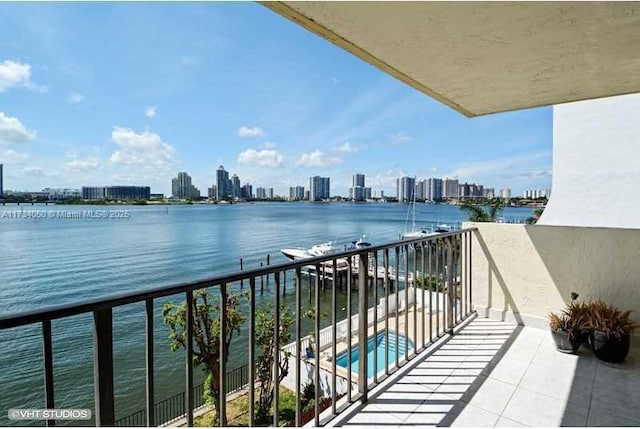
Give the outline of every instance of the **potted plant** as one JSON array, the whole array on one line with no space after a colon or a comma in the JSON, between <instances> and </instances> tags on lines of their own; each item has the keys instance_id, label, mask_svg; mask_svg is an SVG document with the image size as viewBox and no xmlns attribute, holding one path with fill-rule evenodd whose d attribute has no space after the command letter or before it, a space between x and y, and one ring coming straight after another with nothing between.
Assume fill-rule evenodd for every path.
<instances>
[{"instance_id":1,"label":"potted plant","mask_svg":"<svg viewBox=\"0 0 640 429\"><path fill-rule=\"evenodd\" d=\"M612 305L599 300L590 303L589 308L589 325L591 329L590 339L591 347L596 357L603 361L613 363L619 363L624 361L628 354L630 346L630 336L632 332L640 326L630 317L631 311L623 311Z\"/></svg>"},{"instance_id":2,"label":"potted plant","mask_svg":"<svg viewBox=\"0 0 640 429\"><path fill-rule=\"evenodd\" d=\"M586 310L585 305L577 301L578 293L571 292L571 302L559 313L555 313L551 312L548 317L552 336L558 350L565 353L575 353L579 348L583 339L587 335Z\"/></svg>"}]
</instances>

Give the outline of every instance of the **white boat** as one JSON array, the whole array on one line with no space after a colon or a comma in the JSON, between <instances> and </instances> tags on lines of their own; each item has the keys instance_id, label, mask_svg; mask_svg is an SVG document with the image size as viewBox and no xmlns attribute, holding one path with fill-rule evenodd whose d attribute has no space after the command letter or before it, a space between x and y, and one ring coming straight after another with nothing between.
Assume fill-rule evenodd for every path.
<instances>
[{"instance_id":1,"label":"white boat","mask_svg":"<svg viewBox=\"0 0 640 429\"><path fill-rule=\"evenodd\" d=\"M413 193L413 198L411 202L407 213L407 217L405 221L405 231L408 221L410 211L412 215L412 227L411 229L400 234L400 240L406 240L417 239L431 236L437 233L432 230L429 230L425 228L419 229L416 227L415 216L415 209L416 205L415 194L415 189Z\"/></svg>"},{"instance_id":2,"label":"white boat","mask_svg":"<svg viewBox=\"0 0 640 429\"><path fill-rule=\"evenodd\" d=\"M371 244L365 240L367 236L363 235L359 240L351 242L350 245L339 246L333 241L328 242L315 245L308 249L300 248L302 247L280 249L282 253L290 259L295 260L315 257L326 256L350 250L356 250L371 246Z\"/></svg>"}]
</instances>

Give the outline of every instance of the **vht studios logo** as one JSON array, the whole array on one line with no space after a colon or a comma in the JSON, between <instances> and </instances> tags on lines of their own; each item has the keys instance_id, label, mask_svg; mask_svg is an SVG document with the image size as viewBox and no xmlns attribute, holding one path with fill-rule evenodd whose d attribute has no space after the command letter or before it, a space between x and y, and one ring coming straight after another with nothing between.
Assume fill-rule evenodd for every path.
<instances>
[{"instance_id":1,"label":"vht studios logo","mask_svg":"<svg viewBox=\"0 0 640 429\"><path fill-rule=\"evenodd\" d=\"M10 409L8 413L8 418L11 420L87 420L91 419L92 413L90 409Z\"/></svg>"}]
</instances>

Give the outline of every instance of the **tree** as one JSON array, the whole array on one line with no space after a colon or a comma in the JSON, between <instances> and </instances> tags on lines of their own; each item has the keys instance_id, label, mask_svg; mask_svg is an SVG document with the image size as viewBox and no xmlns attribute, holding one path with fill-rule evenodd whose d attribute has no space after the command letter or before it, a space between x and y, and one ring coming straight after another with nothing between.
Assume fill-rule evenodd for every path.
<instances>
[{"instance_id":1,"label":"tree","mask_svg":"<svg viewBox=\"0 0 640 429\"><path fill-rule=\"evenodd\" d=\"M268 423L275 391L273 370L275 361L274 344L274 336L276 323L272 306L269 305L257 312L255 330L257 346L261 349L261 355L256 362L257 376L259 383L259 397L257 407L256 419L259 424ZM279 371L278 384L288 375L290 352L283 352L281 348L291 340L290 328L293 323L293 318L288 306L282 305L280 309L279 332L279 342L278 349L281 354L279 362Z\"/></svg>"},{"instance_id":2,"label":"tree","mask_svg":"<svg viewBox=\"0 0 640 429\"><path fill-rule=\"evenodd\" d=\"M527 218L526 223L529 224L536 224L539 219L541 216L544 210L544 208L539 208L537 209L536 209L531 217Z\"/></svg>"},{"instance_id":3,"label":"tree","mask_svg":"<svg viewBox=\"0 0 640 429\"><path fill-rule=\"evenodd\" d=\"M219 409L220 387L220 360L221 356L220 343L220 299L216 300L206 289L200 289L193 292L194 299L193 314L193 339L195 344L193 350L194 366L204 365L204 370L207 374L205 390L211 391L213 405L217 418L222 419L222 425L227 426L226 416L220 414ZM179 305L169 302L163 306L163 320L170 330L169 337L171 350L176 351L182 348L186 348L186 300ZM244 294L230 295L226 298L226 323L225 352L224 360L228 359L229 349L234 333L239 333L241 325L245 320L245 316L239 311L240 301Z\"/></svg>"},{"instance_id":4,"label":"tree","mask_svg":"<svg viewBox=\"0 0 640 429\"><path fill-rule=\"evenodd\" d=\"M494 222L505 206L505 202L500 198L496 198L488 202L488 207L474 203L469 200L465 200L460 206L460 211L467 211L469 214L469 221L474 222Z\"/></svg>"}]
</instances>

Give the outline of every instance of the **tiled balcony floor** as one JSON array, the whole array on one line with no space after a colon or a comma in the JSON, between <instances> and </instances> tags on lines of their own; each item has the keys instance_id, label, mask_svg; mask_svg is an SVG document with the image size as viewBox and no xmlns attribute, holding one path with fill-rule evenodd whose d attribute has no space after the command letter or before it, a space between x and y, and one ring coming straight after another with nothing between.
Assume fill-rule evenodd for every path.
<instances>
[{"instance_id":1,"label":"tiled balcony floor","mask_svg":"<svg viewBox=\"0 0 640 429\"><path fill-rule=\"evenodd\" d=\"M634 349L622 367L613 367L600 363L587 349L581 349L578 355L562 354L556 350L548 331L478 318L471 322L432 353L420 356L411 361L398 377L394 375L370 395L368 404L359 406L332 421L329 426L343 426L347 427L368 426L400 427L409 426L601 426L640 426L640 355Z\"/></svg>"}]
</instances>

